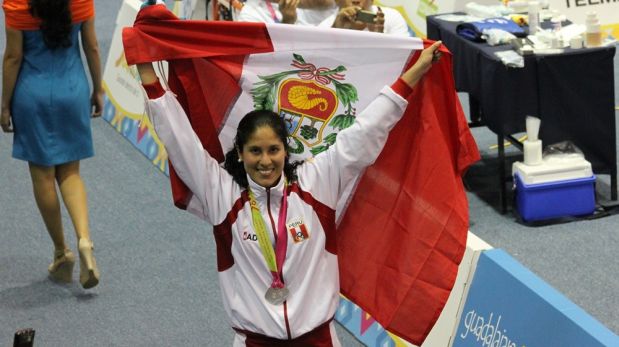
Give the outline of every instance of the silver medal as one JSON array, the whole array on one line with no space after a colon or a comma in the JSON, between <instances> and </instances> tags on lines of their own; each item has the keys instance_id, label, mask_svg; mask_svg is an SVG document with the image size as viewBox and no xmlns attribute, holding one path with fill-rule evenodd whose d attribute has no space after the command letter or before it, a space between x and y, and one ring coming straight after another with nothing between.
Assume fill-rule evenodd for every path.
<instances>
[{"instance_id":1,"label":"silver medal","mask_svg":"<svg viewBox=\"0 0 619 347\"><path fill-rule=\"evenodd\" d=\"M274 305L281 305L287 298L289 294L289 290L285 287L281 288L275 288L271 287L266 291L265 295L265 299L270 303Z\"/></svg>"}]
</instances>

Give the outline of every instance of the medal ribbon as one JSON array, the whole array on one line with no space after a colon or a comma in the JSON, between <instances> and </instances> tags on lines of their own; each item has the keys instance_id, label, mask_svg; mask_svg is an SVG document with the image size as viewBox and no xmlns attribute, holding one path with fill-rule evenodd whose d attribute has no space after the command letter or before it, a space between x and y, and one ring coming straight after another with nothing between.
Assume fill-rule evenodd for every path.
<instances>
[{"instance_id":1,"label":"medal ribbon","mask_svg":"<svg viewBox=\"0 0 619 347\"><path fill-rule=\"evenodd\" d=\"M282 202L280 208L278 223L277 238L275 244L275 251L268 236L268 230L252 191L248 187L250 205L251 209L253 226L257 234L260 248L266 263L271 273L272 277L271 288L283 288L284 284L281 279L281 274L287 250L287 234L285 226L285 222L287 206L287 184L284 185Z\"/></svg>"},{"instance_id":2,"label":"medal ribbon","mask_svg":"<svg viewBox=\"0 0 619 347\"><path fill-rule=\"evenodd\" d=\"M275 23L280 23L280 20L278 19L274 9L272 5L270 0L265 0L267 8L271 16Z\"/></svg>"}]
</instances>

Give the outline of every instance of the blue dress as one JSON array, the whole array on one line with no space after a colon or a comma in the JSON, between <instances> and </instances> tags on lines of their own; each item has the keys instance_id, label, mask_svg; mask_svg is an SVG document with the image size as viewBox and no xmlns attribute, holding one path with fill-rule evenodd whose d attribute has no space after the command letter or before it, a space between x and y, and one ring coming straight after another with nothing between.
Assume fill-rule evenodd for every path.
<instances>
[{"instance_id":1,"label":"blue dress","mask_svg":"<svg viewBox=\"0 0 619 347\"><path fill-rule=\"evenodd\" d=\"M78 38L82 23L73 24L70 38L72 43L70 47L61 47L51 50L45 45L41 30L23 31L23 58L13 95L11 107L14 132L13 157L44 166L53 166L90 157L94 155L90 123L91 119L90 90L82 61Z\"/></svg>"}]
</instances>

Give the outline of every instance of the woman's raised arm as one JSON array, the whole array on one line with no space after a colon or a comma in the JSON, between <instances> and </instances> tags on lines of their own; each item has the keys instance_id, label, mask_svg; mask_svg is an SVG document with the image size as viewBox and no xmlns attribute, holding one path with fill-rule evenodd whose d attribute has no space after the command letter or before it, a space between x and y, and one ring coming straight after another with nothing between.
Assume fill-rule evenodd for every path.
<instances>
[{"instance_id":1,"label":"woman's raised arm","mask_svg":"<svg viewBox=\"0 0 619 347\"><path fill-rule=\"evenodd\" d=\"M413 88L422 77L428 72L431 67L433 63L440 59L441 54L438 50L442 43L441 41L435 41L432 45L425 49L421 52L420 56L413 66L406 71L401 77L404 82L410 87Z\"/></svg>"}]
</instances>

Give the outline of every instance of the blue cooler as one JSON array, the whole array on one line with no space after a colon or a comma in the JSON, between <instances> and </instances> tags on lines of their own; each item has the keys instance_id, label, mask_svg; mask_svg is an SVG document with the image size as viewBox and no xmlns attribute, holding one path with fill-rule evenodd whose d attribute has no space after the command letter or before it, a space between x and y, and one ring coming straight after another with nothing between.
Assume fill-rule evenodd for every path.
<instances>
[{"instance_id":1,"label":"blue cooler","mask_svg":"<svg viewBox=\"0 0 619 347\"><path fill-rule=\"evenodd\" d=\"M569 156L559 159L544 159L541 165L526 165L521 162L514 162L513 168L516 209L523 220L529 222L569 216L582 216L592 214L595 209L595 177L592 172L590 163L581 156Z\"/></svg>"}]
</instances>

